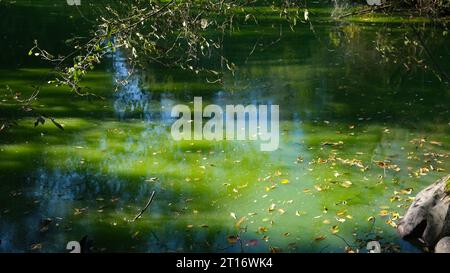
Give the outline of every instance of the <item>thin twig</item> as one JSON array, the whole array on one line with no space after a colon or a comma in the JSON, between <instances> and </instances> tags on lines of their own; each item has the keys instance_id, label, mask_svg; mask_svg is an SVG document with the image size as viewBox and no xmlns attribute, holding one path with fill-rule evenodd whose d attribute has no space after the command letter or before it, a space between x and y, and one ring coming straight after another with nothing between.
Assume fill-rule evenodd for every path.
<instances>
[{"instance_id":1,"label":"thin twig","mask_svg":"<svg viewBox=\"0 0 450 273\"><path fill-rule=\"evenodd\" d=\"M435 68L436 73L435 73L438 78L442 83L443 80L448 82L449 78L447 74L441 67L437 61L435 59L433 55L427 46L425 42L420 33L416 27L412 25L411 28L413 29L414 33L418 39L420 43L429 57L432 63Z\"/></svg>"},{"instance_id":2,"label":"thin twig","mask_svg":"<svg viewBox=\"0 0 450 273\"><path fill-rule=\"evenodd\" d=\"M337 234L332 234L343 241L347 246L347 247L351 248L355 248L349 244L346 240L344 240L346 239L341 236Z\"/></svg>"},{"instance_id":3,"label":"thin twig","mask_svg":"<svg viewBox=\"0 0 450 273\"><path fill-rule=\"evenodd\" d=\"M137 220L137 219L141 217L141 215L145 212L152 202L154 198L155 192L156 191L153 191L146 205L141 211L138 215L137 214L133 220L133 222Z\"/></svg>"}]
</instances>

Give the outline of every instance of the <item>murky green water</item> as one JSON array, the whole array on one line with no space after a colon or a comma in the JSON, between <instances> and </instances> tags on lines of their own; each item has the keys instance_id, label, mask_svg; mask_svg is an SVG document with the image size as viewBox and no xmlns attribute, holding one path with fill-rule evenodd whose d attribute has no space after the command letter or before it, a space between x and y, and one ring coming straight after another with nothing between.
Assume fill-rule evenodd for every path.
<instances>
[{"instance_id":1,"label":"murky green water","mask_svg":"<svg viewBox=\"0 0 450 273\"><path fill-rule=\"evenodd\" d=\"M379 239L384 247L409 252L419 250L398 238L394 227L413 195L449 170L449 87L429 71L418 69L406 70L402 64L384 63L375 48L381 34L392 43L400 43L409 26L402 27L397 20L350 20L341 23L328 20L329 9L311 8L314 31L307 24L300 25L291 33L286 26L281 41L248 56L256 41L269 42L278 40L279 30L276 19L267 19L259 29L247 26L226 39L225 54L239 66L235 76L226 75L223 85L205 83L205 78L182 71L154 66L132 78L128 86L114 93L114 82L129 72L119 51L85 82L96 93L108 97L103 101L77 97L66 90L50 86L45 87L36 106L43 113L54 116L66 128L63 132L50 124L33 128L33 119L22 119L18 126L0 134L0 252L64 252L67 241L78 240L87 235L94 240L95 251L112 252L270 252L343 252L348 244L358 246L358 240ZM65 5L64 1L18 1L13 4L2 1L0 7L0 87L8 86L25 94L46 79L48 68L37 59L26 55L35 38L45 47L54 50L63 50L63 41L74 35L82 35L88 24L76 10ZM213 103L220 105L260 103L280 105L281 144L276 152L260 152L259 143L231 141L172 141L170 110L173 105L192 103L194 96L203 96L204 104ZM449 40L438 27L430 27L427 31L427 44L444 71L450 69ZM152 191L156 191L156 198L140 220L131 221L146 203ZM0 104L0 117L12 116L14 110L3 100ZM377 161L390 161L383 169ZM42 225L48 217L52 223Z\"/></svg>"}]
</instances>

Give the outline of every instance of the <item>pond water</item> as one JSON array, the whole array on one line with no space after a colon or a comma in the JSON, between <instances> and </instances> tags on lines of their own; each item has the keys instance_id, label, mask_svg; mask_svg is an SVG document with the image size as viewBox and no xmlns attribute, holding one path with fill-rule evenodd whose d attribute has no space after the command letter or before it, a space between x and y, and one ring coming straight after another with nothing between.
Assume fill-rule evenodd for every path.
<instances>
[{"instance_id":1,"label":"pond water","mask_svg":"<svg viewBox=\"0 0 450 273\"><path fill-rule=\"evenodd\" d=\"M280 31L277 18L268 18L257 27L245 26L225 39L225 55L238 65L235 75L226 75L222 84L207 83L204 77L187 72L155 65L135 74L126 86L114 92L116 81L129 73L123 54L115 53L85 80L92 92L105 96L106 100L88 99L75 96L66 89L45 85L35 106L42 113L52 116L66 128L62 132L49 122L35 128L33 119L24 117L18 125L0 133L0 252L66 252L66 243L87 236L94 241L95 250L102 252L344 252L348 245L364 250L364 241L379 240L386 251L422 251L397 237L395 225L417 192L444 175L449 168L450 91L447 83L440 81L430 70L405 68L402 62L384 62L376 48L382 45L401 45L411 24L422 24L421 20L377 17L357 18L337 22L330 19L330 8L311 6L312 26L300 23L293 32L285 25L281 40L277 42ZM8 86L25 94L48 79L48 66L27 54L35 39L51 51L64 50L64 41L75 35L86 35L88 26L86 0L78 10L62 1L0 1L0 88ZM259 143L244 141L173 141L169 129L174 121L170 116L170 108L178 103L191 104L195 96L202 96L205 104L280 104L280 148L273 152L260 152ZM450 69L449 36L442 36L442 28L431 26L425 28L427 46L444 72ZM140 219L132 221L145 205L152 191L156 192L153 202ZM14 111L4 99L0 104L0 117L11 115ZM264 42L266 46L258 48L250 55L255 42ZM8 94L2 89L2 98Z\"/></svg>"}]
</instances>

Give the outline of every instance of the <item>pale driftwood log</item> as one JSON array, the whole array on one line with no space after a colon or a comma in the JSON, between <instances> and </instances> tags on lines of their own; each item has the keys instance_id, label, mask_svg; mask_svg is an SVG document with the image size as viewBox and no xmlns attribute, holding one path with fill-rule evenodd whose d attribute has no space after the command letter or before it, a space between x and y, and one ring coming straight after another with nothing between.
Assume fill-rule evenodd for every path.
<instances>
[{"instance_id":1,"label":"pale driftwood log","mask_svg":"<svg viewBox=\"0 0 450 273\"><path fill-rule=\"evenodd\" d=\"M450 175L447 175L434 183L417 194L413 202L402 219L400 221L397 229L401 237L407 239L409 238L414 239L416 238L421 240L429 247L435 246L438 241L444 237L450 236L450 212L449 208L450 204L450 198L446 190L447 181L450 179Z\"/></svg>"}]
</instances>

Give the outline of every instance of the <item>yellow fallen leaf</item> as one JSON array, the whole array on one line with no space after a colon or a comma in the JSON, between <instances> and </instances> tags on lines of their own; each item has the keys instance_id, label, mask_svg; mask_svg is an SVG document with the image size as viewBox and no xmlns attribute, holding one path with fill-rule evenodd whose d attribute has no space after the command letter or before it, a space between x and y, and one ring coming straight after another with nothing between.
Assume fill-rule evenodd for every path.
<instances>
[{"instance_id":1,"label":"yellow fallen leaf","mask_svg":"<svg viewBox=\"0 0 450 273\"><path fill-rule=\"evenodd\" d=\"M336 215L341 216L345 215L347 210L340 210L342 211L338 211L337 210Z\"/></svg>"},{"instance_id":2,"label":"yellow fallen leaf","mask_svg":"<svg viewBox=\"0 0 450 273\"><path fill-rule=\"evenodd\" d=\"M240 228L241 224L246 220L246 217L245 216L241 217L236 223L235 226L238 228Z\"/></svg>"},{"instance_id":3,"label":"yellow fallen leaf","mask_svg":"<svg viewBox=\"0 0 450 273\"><path fill-rule=\"evenodd\" d=\"M281 182L281 184L289 184L289 180L287 179L282 179Z\"/></svg>"},{"instance_id":4,"label":"yellow fallen leaf","mask_svg":"<svg viewBox=\"0 0 450 273\"><path fill-rule=\"evenodd\" d=\"M264 233L268 231L269 230L265 227L259 227L258 230L260 233Z\"/></svg>"},{"instance_id":5,"label":"yellow fallen leaf","mask_svg":"<svg viewBox=\"0 0 450 273\"><path fill-rule=\"evenodd\" d=\"M413 189L411 188L407 188L409 189L403 189L399 192L402 194L408 195L412 193Z\"/></svg>"},{"instance_id":6,"label":"yellow fallen leaf","mask_svg":"<svg viewBox=\"0 0 450 273\"><path fill-rule=\"evenodd\" d=\"M378 215L383 217L388 215L390 213L386 210L382 210L378 213L380 214Z\"/></svg>"},{"instance_id":7,"label":"yellow fallen leaf","mask_svg":"<svg viewBox=\"0 0 450 273\"><path fill-rule=\"evenodd\" d=\"M301 216L306 214L306 212L302 211L296 211L295 214L297 216Z\"/></svg>"},{"instance_id":8,"label":"yellow fallen leaf","mask_svg":"<svg viewBox=\"0 0 450 273\"><path fill-rule=\"evenodd\" d=\"M278 247L270 247L270 252L273 253L280 253L281 251L282 250Z\"/></svg>"},{"instance_id":9,"label":"yellow fallen leaf","mask_svg":"<svg viewBox=\"0 0 450 273\"><path fill-rule=\"evenodd\" d=\"M274 210L276 205L273 203L272 203L268 210L270 212L272 212Z\"/></svg>"},{"instance_id":10,"label":"yellow fallen leaf","mask_svg":"<svg viewBox=\"0 0 450 273\"><path fill-rule=\"evenodd\" d=\"M331 230L332 234L335 234L339 232L339 227L340 226L336 225L332 227Z\"/></svg>"},{"instance_id":11,"label":"yellow fallen leaf","mask_svg":"<svg viewBox=\"0 0 450 273\"><path fill-rule=\"evenodd\" d=\"M441 146L442 146L442 142L434 141L430 141L429 143L434 145Z\"/></svg>"},{"instance_id":12,"label":"yellow fallen leaf","mask_svg":"<svg viewBox=\"0 0 450 273\"><path fill-rule=\"evenodd\" d=\"M394 221L390 220L387 220L386 223L387 224L395 228L397 227L397 225Z\"/></svg>"}]
</instances>

